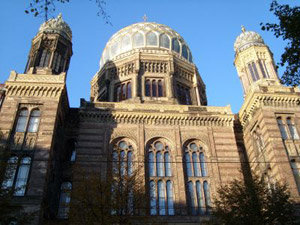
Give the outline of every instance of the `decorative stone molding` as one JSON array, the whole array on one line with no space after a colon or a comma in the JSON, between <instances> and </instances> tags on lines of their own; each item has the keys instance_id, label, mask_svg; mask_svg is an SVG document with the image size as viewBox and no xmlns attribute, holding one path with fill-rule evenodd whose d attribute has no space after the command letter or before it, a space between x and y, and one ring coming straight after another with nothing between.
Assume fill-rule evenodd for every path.
<instances>
[{"instance_id":1,"label":"decorative stone molding","mask_svg":"<svg viewBox=\"0 0 300 225\"><path fill-rule=\"evenodd\" d=\"M137 129L121 129L115 128L114 130L113 128L111 135L110 140L113 141L118 138L126 137L133 140L135 142L135 146L136 145L138 137L137 133Z\"/></svg>"},{"instance_id":2,"label":"decorative stone molding","mask_svg":"<svg viewBox=\"0 0 300 225\"><path fill-rule=\"evenodd\" d=\"M162 61L141 61L141 71L143 72L160 73L167 73L168 71L168 62Z\"/></svg>"},{"instance_id":3,"label":"decorative stone molding","mask_svg":"<svg viewBox=\"0 0 300 225\"><path fill-rule=\"evenodd\" d=\"M128 63L122 66L114 67L110 69L109 70L109 75L110 79L118 79L118 77L123 77L128 75L134 73L135 68L135 64L133 63Z\"/></svg>"},{"instance_id":4,"label":"decorative stone molding","mask_svg":"<svg viewBox=\"0 0 300 225\"><path fill-rule=\"evenodd\" d=\"M66 73L62 73L58 75L35 75L23 74L19 74L14 71L11 71L9 79L8 78L7 82L23 82L38 83L42 83L40 82L47 83L61 83L61 84L65 83L66 79Z\"/></svg>"},{"instance_id":5,"label":"decorative stone molding","mask_svg":"<svg viewBox=\"0 0 300 225\"><path fill-rule=\"evenodd\" d=\"M139 123L150 125L169 125L192 126L233 126L233 116L225 116L193 115L181 113L175 114L151 113L139 112L119 112L99 111L81 110L79 113L80 119L86 121L92 121L104 123L110 123L141 124Z\"/></svg>"},{"instance_id":6,"label":"decorative stone molding","mask_svg":"<svg viewBox=\"0 0 300 225\"><path fill-rule=\"evenodd\" d=\"M175 68L174 76L180 78L182 78L190 82L193 82L193 73L190 72L182 68L176 64L174 64L174 70Z\"/></svg>"},{"instance_id":7,"label":"decorative stone molding","mask_svg":"<svg viewBox=\"0 0 300 225\"><path fill-rule=\"evenodd\" d=\"M170 143L174 143L172 145L173 148L174 146L175 135L174 130L165 130L162 128L158 130L159 129L150 129L150 128L145 130L145 143L148 143L151 139L156 138L163 138L167 139Z\"/></svg>"},{"instance_id":8,"label":"decorative stone molding","mask_svg":"<svg viewBox=\"0 0 300 225\"><path fill-rule=\"evenodd\" d=\"M7 90L6 95L9 96L29 97L40 97L55 98L60 97L61 94L64 88L64 86L46 86L32 85L24 84L26 85L16 84L10 84L6 83L6 88Z\"/></svg>"},{"instance_id":9,"label":"decorative stone molding","mask_svg":"<svg viewBox=\"0 0 300 225\"><path fill-rule=\"evenodd\" d=\"M205 148L206 150L208 145L209 147L209 140L207 134L203 132L199 133L201 132L183 132L185 131L181 132L181 137L182 143L183 145L187 143L189 141L195 139L195 140L199 140Z\"/></svg>"}]
</instances>

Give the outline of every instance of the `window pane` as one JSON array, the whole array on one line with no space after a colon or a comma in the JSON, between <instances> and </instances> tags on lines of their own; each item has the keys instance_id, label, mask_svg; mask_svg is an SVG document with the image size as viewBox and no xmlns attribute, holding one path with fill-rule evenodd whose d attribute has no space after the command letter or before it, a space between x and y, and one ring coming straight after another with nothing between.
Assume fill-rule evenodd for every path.
<instances>
[{"instance_id":1,"label":"window pane","mask_svg":"<svg viewBox=\"0 0 300 225\"><path fill-rule=\"evenodd\" d=\"M167 197L168 211L168 215L174 215L175 213L174 209L174 205L173 190L172 183L171 181L167 181Z\"/></svg>"},{"instance_id":2,"label":"window pane","mask_svg":"<svg viewBox=\"0 0 300 225\"><path fill-rule=\"evenodd\" d=\"M206 210L208 211L210 206L210 195L209 186L207 181L204 181L203 185L204 189L204 193L205 199Z\"/></svg>"},{"instance_id":3,"label":"window pane","mask_svg":"<svg viewBox=\"0 0 300 225\"><path fill-rule=\"evenodd\" d=\"M179 85L177 85L177 98L179 103L181 104L182 103L181 98L182 98L181 95L182 95L181 90L181 86Z\"/></svg>"},{"instance_id":4,"label":"window pane","mask_svg":"<svg viewBox=\"0 0 300 225\"><path fill-rule=\"evenodd\" d=\"M59 204L58 213L58 217L60 218L64 218L64 219L68 218L69 208L71 196L72 184L69 182L64 182L61 186L61 191Z\"/></svg>"},{"instance_id":5,"label":"window pane","mask_svg":"<svg viewBox=\"0 0 300 225\"><path fill-rule=\"evenodd\" d=\"M127 83L127 99L131 98L131 83L129 83L131 82Z\"/></svg>"},{"instance_id":6,"label":"window pane","mask_svg":"<svg viewBox=\"0 0 300 225\"><path fill-rule=\"evenodd\" d=\"M145 93L146 96L151 96L150 89L151 89L150 84L151 86L150 81L151 80L146 80L145 90L146 88Z\"/></svg>"},{"instance_id":7,"label":"window pane","mask_svg":"<svg viewBox=\"0 0 300 225\"><path fill-rule=\"evenodd\" d=\"M127 154L127 162L128 166L127 164L128 170L128 176L131 176L132 175L133 165L132 153L130 150Z\"/></svg>"},{"instance_id":8,"label":"window pane","mask_svg":"<svg viewBox=\"0 0 300 225\"><path fill-rule=\"evenodd\" d=\"M121 100L122 100L126 99L126 85L124 84L122 84L122 93L120 99Z\"/></svg>"},{"instance_id":9,"label":"window pane","mask_svg":"<svg viewBox=\"0 0 300 225\"><path fill-rule=\"evenodd\" d=\"M252 64L252 65L255 77L256 77L256 81L257 80L259 79L259 75L257 70L256 65L253 61Z\"/></svg>"},{"instance_id":10,"label":"window pane","mask_svg":"<svg viewBox=\"0 0 300 225\"><path fill-rule=\"evenodd\" d=\"M166 210L165 193L165 186L163 182L162 181L158 181L158 190L159 206L159 215L166 215Z\"/></svg>"},{"instance_id":11,"label":"window pane","mask_svg":"<svg viewBox=\"0 0 300 225\"><path fill-rule=\"evenodd\" d=\"M119 43L120 42L116 41L112 44L111 49L111 56L113 57L117 54L119 53Z\"/></svg>"},{"instance_id":12,"label":"window pane","mask_svg":"<svg viewBox=\"0 0 300 225\"><path fill-rule=\"evenodd\" d=\"M299 136L295 126L289 117L287 120L287 122L289 129L292 139L299 139Z\"/></svg>"},{"instance_id":13,"label":"window pane","mask_svg":"<svg viewBox=\"0 0 300 225\"><path fill-rule=\"evenodd\" d=\"M160 150L159 151L163 149L164 147L164 145L159 141L155 143L155 146L156 150Z\"/></svg>"},{"instance_id":14,"label":"window pane","mask_svg":"<svg viewBox=\"0 0 300 225\"><path fill-rule=\"evenodd\" d=\"M119 85L115 87L115 101L117 102L121 101L120 100L121 86Z\"/></svg>"},{"instance_id":15,"label":"window pane","mask_svg":"<svg viewBox=\"0 0 300 225\"><path fill-rule=\"evenodd\" d=\"M171 167L170 156L168 152L166 152L165 155L165 176L172 176Z\"/></svg>"},{"instance_id":16,"label":"window pane","mask_svg":"<svg viewBox=\"0 0 300 225\"><path fill-rule=\"evenodd\" d=\"M189 199L190 203L190 207L193 215L196 215L195 199L194 188L193 183L191 180L188 184Z\"/></svg>"},{"instance_id":17,"label":"window pane","mask_svg":"<svg viewBox=\"0 0 300 225\"><path fill-rule=\"evenodd\" d=\"M191 52L189 52L189 62L193 62L193 60Z\"/></svg>"},{"instance_id":18,"label":"window pane","mask_svg":"<svg viewBox=\"0 0 300 225\"><path fill-rule=\"evenodd\" d=\"M154 181L150 181L150 213L151 215L155 215L157 214L156 203L157 199L156 201L156 186Z\"/></svg>"},{"instance_id":19,"label":"window pane","mask_svg":"<svg viewBox=\"0 0 300 225\"><path fill-rule=\"evenodd\" d=\"M18 121L16 127L16 132L25 132L25 128L28 115L28 110L26 109L22 109L20 112L18 119Z\"/></svg>"},{"instance_id":20,"label":"window pane","mask_svg":"<svg viewBox=\"0 0 300 225\"><path fill-rule=\"evenodd\" d=\"M256 81L256 77L252 68L252 65L250 64L248 64L248 68L249 70L253 81Z\"/></svg>"},{"instance_id":21,"label":"window pane","mask_svg":"<svg viewBox=\"0 0 300 225\"><path fill-rule=\"evenodd\" d=\"M126 167L125 156L125 151L122 150L120 153L120 171L122 176L124 176L126 171Z\"/></svg>"},{"instance_id":22,"label":"window pane","mask_svg":"<svg viewBox=\"0 0 300 225\"><path fill-rule=\"evenodd\" d=\"M298 191L300 194L300 164L299 162L295 162L293 161L292 160L291 165L293 172L295 180L297 185Z\"/></svg>"},{"instance_id":23,"label":"window pane","mask_svg":"<svg viewBox=\"0 0 300 225\"><path fill-rule=\"evenodd\" d=\"M200 160L201 168L202 176L207 176L206 166L205 161L205 157L203 153L200 153Z\"/></svg>"},{"instance_id":24,"label":"window pane","mask_svg":"<svg viewBox=\"0 0 300 225\"><path fill-rule=\"evenodd\" d=\"M21 160L20 165L18 171L15 187L15 191L14 195L19 196L24 196L26 188L26 186L28 178L28 174L29 174L31 158L27 157Z\"/></svg>"},{"instance_id":25,"label":"window pane","mask_svg":"<svg viewBox=\"0 0 300 225\"><path fill-rule=\"evenodd\" d=\"M113 173L117 174L118 172L118 164L119 158L118 160L118 155L117 151L113 151L112 156L112 165Z\"/></svg>"},{"instance_id":26,"label":"window pane","mask_svg":"<svg viewBox=\"0 0 300 225\"><path fill-rule=\"evenodd\" d=\"M160 37L160 45L161 47L170 48L170 41L169 37L165 34L161 34Z\"/></svg>"},{"instance_id":27,"label":"window pane","mask_svg":"<svg viewBox=\"0 0 300 225\"><path fill-rule=\"evenodd\" d=\"M163 163L163 156L161 152L157 152L156 156L157 172L157 176L164 176Z\"/></svg>"},{"instance_id":28,"label":"window pane","mask_svg":"<svg viewBox=\"0 0 300 225\"><path fill-rule=\"evenodd\" d=\"M188 177L192 177L193 176L191 162L190 155L189 153L185 153L185 159L187 174Z\"/></svg>"},{"instance_id":29,"label":"window pane","mask_svg":"<svg viewBox=\"0 0 300 225\"><path fill-rule=\"evenodd\" d=\"M200 171L200 167L197 154L195 151L192 155L193 162L194 172L194 176L199 177L201 176Z\"/></svg>"},{"instance_id":30,"label":"window pane","mask_svg":"<svg viewBox=\"0 0 300 225\"><path fill-rule=\"evenodd\" d=\"M154 154L155 153L151 152L149 154L149 176L155 176L154 163Z\"/></svg>"},{"instance_id":31,"label":"window pane","mask_svg":"<svg viewBox=\"0 0 300 225\"><path fill-rule=\"evenodd\" d=\"M284 124L283 123L281 118L277 118L277 122L281 133L282 139L286 139L284 140L288 139L286 129Z\"/></svg>"},{"instance_id":32,"label":"window pane","mask_svg":"<svg viewBox=\"0 0 300 225\"><path fill-rule=\"evenodd\" d=\"M136 47L144 46L144 38L142 34L140 33L136 33L133 38L133 46Z\"/></svg>"},{"instance_id":33,"label":"window pane","mask_svg":"<svg viewBox=\"0 0 300 225\"><path fill-rule=\"evenodd\" d=\"M182 56L186 59L188 59L188 53L186 45L183 45L182 48Z\"/></svg>"},{"instance_id":34,"label":"window pane","mask_svg":"<svg viewBox=\"0 0 300 225\"><path fill-rule=\"evenodd\" d=\"M261 60L259 60L259 65L264 78L266 78L267 77L263 66Z\"/></svg>"},{"instance_id":35,"label":"window pane","mask_svg":"<svg viewBox=\"0 0 300 225\"><path fill-rule=\"evenodd\" d=\"M162 97L163 95L163 87L162 82L160 79L158 82L158 97Z\"/></svg>"},{"instance_id":36,"label":"window pane","mask_svg":"<svg viewBox=\"0 0 300 225\"><path fill-rule=\"evenodd\" d=\"M196 186L197 198L198 208L198 212L199 214L203 214L204 212L204 203L202 195L201 184L198 180L196 183Z\"/></svg>"},{"instance_id":37,"label":"window pane","mask_svg":"<svg viewBox=\"0 0 300 225\"><path fill-rule=\"evenodd\" d=\"M7 162L7 167L5 173L5 179L2 184L2 187L5 188L11 188L13 185L14 180L17 167L18 157L14 156L14 157L9 158Z\"/></svg>"},{"instance_id":38,"label":"window pane","mask_svg":"<svg viewBox=\"0 0 300 225\"><path fill-rule=\"evenodd\" d=\"M153 80L152 83L152 97L156 97L157 95L157 84L155 80Z\"/></svg>"},{"instance_id":39,"label":"window pane","mask_svg":"<svg viewBox=\"0 0 300 225\"><path fill-rule=\"evenodd\" d=\"M190 92L188 88L186 88L185 91L185 103L188 105L192 104L191 103Z\"/></svg>"},{"instance_id":40,"label":"window pane","mask_svg":"<svg viewBox=\"0 0 300 225\"><path fill-rule=\"evenodd\" d=\"M175 37L172 41L172 50L177 51L175 52L180 53L180 46L178 41Z\"/></svg>"},{"instance_id":41,"label":"window pane","mask_svg":"<svg viewBox=\"0 0 300 225\"><path fill-rule=\"evenodd\" d=\"M131 41L129 35L127 35L123 37L122 42L122 51L125 51L123 52L130 50L131 48Z\"/></svg>"},{"instance_id":42,"label":"window pane","mask_svg":"<svg viewBox=\"0 0 300 225\"><path fill-rule=\"evenodd\" d=\"M146 37L146 42L148 46L157 46L157 35L153 32L149 32Z\"/></svg>"},{"instance_id":43,"label":"window pane","mask_svg":"<svg viewBox=\"0 0 300 225\"><path fill-rule=\"evenodd\" d=\"M30 116L28 128L28 132L37 132L39 124L40 118L40 112L39 110L36 110L32 111L32 112Z\"/></svg>"}]
</instances>

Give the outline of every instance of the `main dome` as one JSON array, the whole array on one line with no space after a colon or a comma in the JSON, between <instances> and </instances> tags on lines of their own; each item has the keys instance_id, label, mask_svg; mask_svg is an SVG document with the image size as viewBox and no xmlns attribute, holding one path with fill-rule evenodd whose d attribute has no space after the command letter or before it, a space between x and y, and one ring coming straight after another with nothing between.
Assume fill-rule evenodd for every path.
<instances>
[{"instance_id":1,"label":"main dome","mask_svg":"<svg viewBox=\"0 0 300 225\"><path fill-rule=\"evenodd\" d=\"M106 62L114 59L121 54L130 51L134 49L145 48L157 48L169 50L174 52L190 62L192 62L192 55L190 51L188 46L182 37L175 31L171 28L165 25L159 24L152 22L141 22L139 23L133 24L122 29L113 35L107 43L103 51L100 62L100 67L102 67Z\"/></svg>"}]
</instances>

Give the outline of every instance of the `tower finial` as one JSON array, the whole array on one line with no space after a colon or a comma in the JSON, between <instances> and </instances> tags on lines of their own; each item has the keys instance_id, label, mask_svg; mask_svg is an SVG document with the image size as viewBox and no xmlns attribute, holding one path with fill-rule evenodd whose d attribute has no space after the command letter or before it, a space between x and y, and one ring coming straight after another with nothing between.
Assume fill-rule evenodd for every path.
<instances>
[{"instance_id":1,"label":"tower finial","mask_svg":"<svg viewBox=\"0 0 300 225\"><path fill-rule=\"evenodd\" d=\"M148 18L145 13L143 17L142 17L145 23L146 21L147 23Z\"/></svg>"},{"instance_id":2,"label":"tower finial","mask_svg":"<svg viewBox=\"0 0 300 225\"><path fill-rule=\"evenodd\" d=\"M242 25L241 24L241 29L244 34L246 31L245 27Z\"/></svg>"}]
</instances>

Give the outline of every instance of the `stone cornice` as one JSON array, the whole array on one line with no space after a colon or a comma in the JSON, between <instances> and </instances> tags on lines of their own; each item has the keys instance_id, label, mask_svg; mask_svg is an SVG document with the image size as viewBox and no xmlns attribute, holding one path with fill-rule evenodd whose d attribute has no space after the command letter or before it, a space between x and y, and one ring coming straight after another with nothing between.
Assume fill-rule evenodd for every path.
<instances>
[{"instance_id":1,"label":"stone cornice","mask_svg":"<svg viewBox=\"0 0 300 225\"><path fill-rule=\"evenodd\" d=\"M10 75L6 83L12 82L33 83L53 83L58 84L56 83L64 84L66 81L66 73L62 73L58 75L50 75L52 74L47 75L25 74L18 74L17 72L13 71L11 71Z\"/></svg>"},{"instance_id":2,"label":"stone cornice","mask_svg":"<svg viewBox=\"0 0 300 225\"><path fill-rule=\"evenodd\" d=\"M260 107L264 106L283 107L300 107L300 93L298 88L286 87L281 85L275 86L259 86L254 90L247 94L243 105L240 110L239 115L240 120L242 125L245 126L250 122L256 111Z\"/></svg>"},{"instance_id":3,"label":"stone cornice","mask_svg":"<svg viewBox=\"0 0 300 225\"><path fill-rule=\"evenodd\" d=\"M86 102L81 102L83 103L79 111L80 120L85 121L94 121L106 123L122 123L137 124L141 123L151 125L170 125L193 126L233 126L234 117L231 111L230 106L224 107L183 106L179 105L163 105L155 104L111 103L101 103L93 104Z\"/></svg>"}]
</instances>

